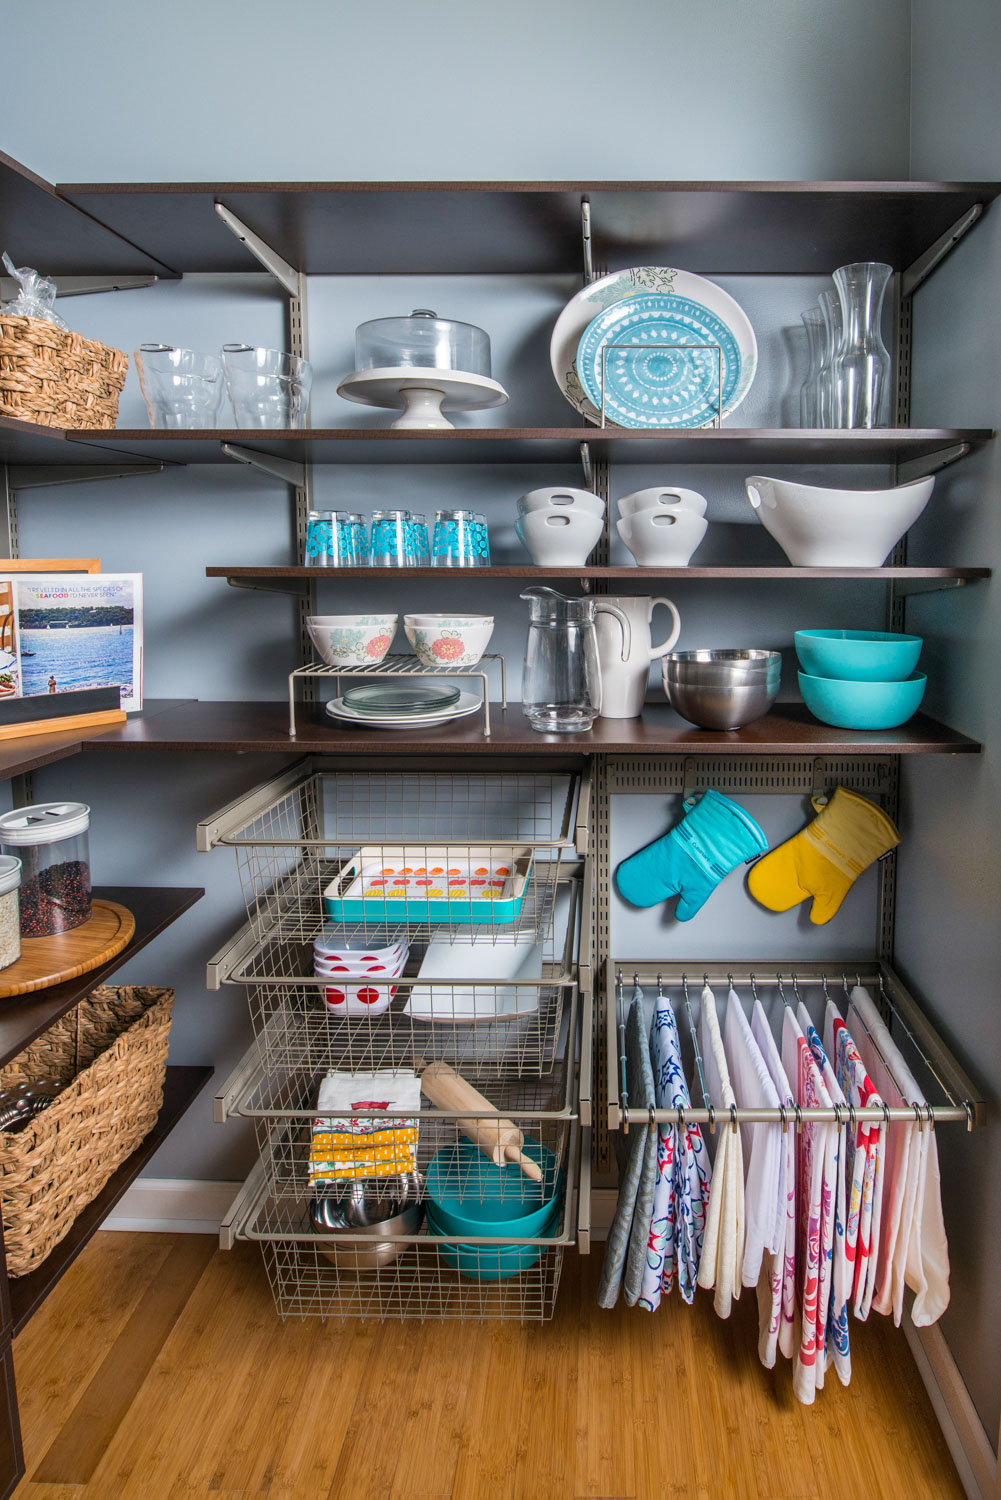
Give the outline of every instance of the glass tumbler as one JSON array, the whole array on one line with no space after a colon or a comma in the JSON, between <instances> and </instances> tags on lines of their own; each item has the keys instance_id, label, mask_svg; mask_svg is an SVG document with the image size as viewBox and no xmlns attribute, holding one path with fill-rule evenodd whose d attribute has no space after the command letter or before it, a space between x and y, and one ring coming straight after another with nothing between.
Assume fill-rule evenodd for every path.
<instances>
[{"instance_id":1,"label":"glass tumbler","mask_svg":"<svg viewBox=\"0 0 1001 1500\"><path fill-rule=\"evenodd\" d=\"M232 343L222 346L222 359L226 381L235 416L237 426L274 429L295 428L304 424L313 371L307 361L277 350Z\"/></svg>"},{"instance_id":2,"label":"glass tumbler","mask_svg":"<svg viewBox=\"0 0 1001 1500\"><path fill-rule=\"evenodd\" d=\"M341 544L346 553L350 555L353 566L365 566L369 564L369 521L363 514L338 512L338 527L342 534Z\"/></svg>"},{"instance_id":3,"label":"glass tumbler","mask_svg":"<svg viewBox=\"0 0 1001 1500\"><path fill-rule=\"evenodd\" d=\"M371 526L370 556L372 567L406 567L412 565L414 548L410 512L403 510L373 511Z\"/></svg>"},{"instance_id":4,"label":"glass tumbler","mask_svg":"<svg viewBox=\"0 0 1001 1500\"><path fill-rule=\"evenodd\" d=\"M349 513L341 511L310 511L308 515L304 561L306 566L319 567L347 567L359 565L360 560L356 552L354 532Z\"/></svg>"},{"instance_id":5,"label":"glass tumbler","mask_svg":"<svg viewBox=\"0 0 1001 1500\"><path fill-rule=\"evenodd\" d=\"M161 344L143 344L133 353L152 428L203 429L216 427L224 389L222 365L216 356Z\"/></svg>"},{"instance_id":6,"label":"glass tumbler","mask_svg":"<svg viewBox=\"0 0 1001 1500\"><path fill-rule=\"evenodd\" d=\"M473 566L490 566L490 552L487 520L485 515L478 513L474 513L472 532Z\"/></svg>"},{"instance_id":7,"label":"glass tumbler","mask_svg":"<svg viewBox=\"0 0 1001 1500\"><path fill-rule=\"evenodd\" d=\"M425 567L430 566L430 549L429 534L426 516L416 513L411 513L410 519L412 552L412 566Z\"/></svg>"},{"instance_id":8,"label":"glass tumbler","mask_svg":"<svg viewBox=\"0 0 1001 1500\"><path fill-rule=\"evenodd\" d=\"M436 511L431 562L432 566L445 568L472 567L477 565L474 540L477 524L477 516L473 511L455 509Z\"/></svg>"}]
</instances>

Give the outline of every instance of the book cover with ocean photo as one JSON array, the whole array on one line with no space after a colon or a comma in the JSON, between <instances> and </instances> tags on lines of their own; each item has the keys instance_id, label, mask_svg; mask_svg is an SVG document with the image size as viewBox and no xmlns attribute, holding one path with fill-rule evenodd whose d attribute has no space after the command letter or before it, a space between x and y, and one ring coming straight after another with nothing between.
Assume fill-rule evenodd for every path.
<instances>
[{"instance_id":1,"label":"book cover with ocean photo","mask_svg":"<svg viewBox=\"0 0 1001 1500\"><path fill-rule=\"evenodd\" d=\"M121 707L128 711L142 708L143 584L142 574L39 574L12 578L16 591L21 696L30 696L117 685L121 690Z\"/></svg>"}]
</instances>

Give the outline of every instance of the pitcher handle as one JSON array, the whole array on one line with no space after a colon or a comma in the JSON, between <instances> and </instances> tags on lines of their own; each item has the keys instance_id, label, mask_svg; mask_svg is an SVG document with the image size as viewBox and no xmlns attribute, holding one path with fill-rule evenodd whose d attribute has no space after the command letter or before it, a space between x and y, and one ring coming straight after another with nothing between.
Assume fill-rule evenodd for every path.
<instances>
[{"instance_id":1,"label":"pitcher handle","mask_svg":"<svg viewBox=\"0 0 1001 1500\"><path fill-rule=\"evenodd\" d=\"M622 610L611 604L596 598L594 605L594 613L606 613L615 617L619 623L622 635L622 646L621 661L627 663L631 649L631 629L628 619Z\"/></svg>"},{"instance_id":2,"label":"pitcher handle","mask_svg":"<svg viewBox=\"0 0 1001 1500\"><path fill-rule=\"evenodd\" d=\"M655 647L651 645L651 661L663 656L674 647L680 635L681 625L679 612L673 602L663 597L656 597L651 600L650 609L650 618L652 619L653 610L658 604L668 608L673 618L673 627L667 640Z\"/></svg>"}]
</instances>

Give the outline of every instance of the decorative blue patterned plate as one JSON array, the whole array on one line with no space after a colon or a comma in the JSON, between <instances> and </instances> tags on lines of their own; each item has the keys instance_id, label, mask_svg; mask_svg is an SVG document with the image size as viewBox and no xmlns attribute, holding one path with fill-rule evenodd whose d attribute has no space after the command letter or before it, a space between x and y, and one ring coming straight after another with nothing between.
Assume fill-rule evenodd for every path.
<instances>
[{"instance_id":1,"label":"decorative blue patterned plate","mask_svg":"<svg viewBox=\"0 0 1001 1500\"><path fill-rule=\"evenodd\" d=\"M604 408L605 419L626 427L698 428L713 425L740 403L750 385L756 364L756 345L749 321L732 299L733 323L698 300L680 295L659 292L628 296L599 312L589 323L579 342L575 366L584 392L599 412Z\"/></svg>"}]
</instances>

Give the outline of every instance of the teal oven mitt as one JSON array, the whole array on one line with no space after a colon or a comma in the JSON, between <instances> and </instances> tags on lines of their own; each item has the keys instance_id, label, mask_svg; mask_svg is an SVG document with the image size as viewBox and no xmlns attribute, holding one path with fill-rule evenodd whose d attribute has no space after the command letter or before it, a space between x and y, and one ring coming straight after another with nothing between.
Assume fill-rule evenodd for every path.
<instances>
[{"instance_id":1,"label":"teal oven mitt","mask_svg":"<svg viewBox=\"0 0 1001 1500\"><path fill-rule=\"evenodd\" d=\"M677 826L618 865L615 875L616 889L625 900L638 907L649 907L678 894L675 916L682 922L693 918L722 879L739 864L767 851L767 841L757 822L735 802L710 788Z\"/></svg>"}]
</instances>

